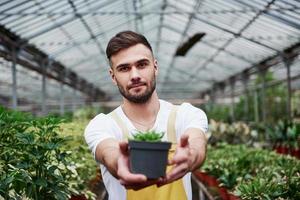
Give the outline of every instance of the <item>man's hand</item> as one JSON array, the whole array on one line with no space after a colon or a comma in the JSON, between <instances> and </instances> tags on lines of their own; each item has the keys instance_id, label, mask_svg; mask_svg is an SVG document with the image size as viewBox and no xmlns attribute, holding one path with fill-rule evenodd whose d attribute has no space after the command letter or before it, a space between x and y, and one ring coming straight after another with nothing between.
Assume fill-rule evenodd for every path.
<instances>
[{"instance_id":1,"label":"man's hand","mask_svg":"<svg viewBox=\"0 0 300 200\"><path fill-rule=\"evenodd\" d=\"M129 189L138 190L151 185L155 184L159 181L157 180L147 180L146 176L142 174L134 174L130 172L129 167L129 159L128 146L128 142L121 142L119 143L120 151L120 155L118 159L117 166L117 175L121 184L127 189Z\"/></svg>"},{"instance_id":2,"label":"man's hand","mask_svg":"<svg viewBox=\"0 0 300 200\"><path fill-rule=\"evenodd\" d=\"M196 169L204 162L206 151L206 139L204 133L200 132L199 134L199 129L190 128L181 136L180 141L176 149L175 154L171 160L169 160L168 164L173 166L170 172L165 177L161 178L157 184L157 186L161 186L170 183L183 177L187 173Z\"/></svg>"}]
</instances>

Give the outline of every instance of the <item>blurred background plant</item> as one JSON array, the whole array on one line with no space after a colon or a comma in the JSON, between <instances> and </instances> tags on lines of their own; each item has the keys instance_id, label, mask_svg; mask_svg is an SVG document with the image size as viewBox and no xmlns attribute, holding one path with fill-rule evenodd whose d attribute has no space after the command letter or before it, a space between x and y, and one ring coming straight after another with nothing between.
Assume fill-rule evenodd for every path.
<instances>
[{"instance_id":1,"label":"blurred background plant","mask_svg":"<svg viewBox=\"0 0 300 200\"><path fill-rule=\"evenodd\" d=\"M274 152L272 152L258 148L250 148L245 145L232 145L224 143L218 143L215 147L209 146L207 158L204 165L201 168L201 170L217 178L220 183L220 186L224 186L242 199L276 199L280 198L285 199L300 199L300 161L292 157L279 155Z\"/></svg>"},{"instance_id":2,"label":"blurred background plant","mask_svg":"<svg viewBox=\"0 0 300 200\"><path fill-rule=\"evenodd\" d=\"M89 190L86 183L87 179L94 178L96 169L95 164L91 157L91 162L87 161L91 156L84 146L80 146L77 142L84 144L79 138L79 134L82 135L82 129L78 129L69 134L62 135L62 130L70 130L67 128L60 128L62 121L56 117L35 118L27 114L22 113L0 108L0 146L1 150L0 155L0 196L5 199L22 199L26 198L39 200L42 199L67 199L74 195L84 195L89 199L95 199L95 195ZM94 163L94 175L90 172ZM78 136L75 140L74 133Z\"/></svg>"}]
</instances>

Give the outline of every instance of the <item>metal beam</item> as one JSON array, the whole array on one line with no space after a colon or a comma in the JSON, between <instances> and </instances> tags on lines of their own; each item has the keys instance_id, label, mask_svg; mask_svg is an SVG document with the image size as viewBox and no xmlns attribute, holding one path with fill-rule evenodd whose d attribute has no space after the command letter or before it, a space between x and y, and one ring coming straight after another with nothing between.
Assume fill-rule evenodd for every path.
<instances>
[{"instance_id":1,"label":"metal beam","mask_svg":"<svg viewBox=\"0 0 300 200\"><path fill-rule=\"evenodd\" d=\"M187 24L185 26L184 30L181 34L181 37L178 43L179 46L183 41L183 40L187 34L187 32L192 23L193 18L194 20L195 13L201 6L203 2L204 1L196 1L196 5L194 7L193 11L189 16L189 18ZM165 77L163 79L164 81L168 81L169 75L170 77L171 72L170 70L174 67L175 59L176 55L175 57L175 51L174 54L172 58L171 62L168 68L166 74L165 72ZM164 86L163 84L162 89Z\"/></svg>"},{"instance_id":2,"label":"metal beam","mask_svg":"<svg viewBox=\"0 0 300 200\"><path fill-rule=\"evenodd\" d=\"M13 6L11 6L3 10L1 10L1 13L4 13L12 9L14 9L19 6L23 6L21 5L28 3L28 1L22 1L24 2L20 2ZM4 16L4 17L0 19L0 21L4 20L7 16ZM5 4L8 2L4 2ZM9 1L10 3L12 2L10 1ZM1 5L3 5L2 3Z\"/></svg>"},{"instance_id":3,"label":"metal beam","mask_svg":"<svg viewBox=\"0 0 300 200\"><path fill-rule=\"evenodd\" d=\"M123 1L123 4L126 11L127 12L123 14L127 16L126 17L128 20L130 17L129 13L128 15L129 11L128 4L126 1ZM128 22L128 27L132 26L131 25L130 21L131 23L131 20L126 21ZM130 29L132 28L127 28Z\"/></svg>"},{"instance_id":4,"label":"metal beam","mask_svg":"<svg viewBox=\"0 0 300 200\"><path fill-rule=\"evenodd\" d=\"M49 60L48 55L43 52L32 45L29 44L21 38L15 34L6 29L5 27L0 25L0 29L1 45L5 47L0 50L0 56L9 61L14 60L11 54L10 49L14 48L20 45L18 41L24 41L22 43L27 45L21 50L27 53L21 55L16 58L16 62L24 67L42 74L42 68L38 64L42 59ZM73 81L75 79L79 81L84 80L84 79L80 77L74 72L68 69L64 66L58 62L53 61L51 68L46 74L48 78L51 78L61 83L60 73L67 73L66 78L63 83L75 88L74 83L77 83ZM97 89L94 85L93 88L100 99L105 98L105 93L98 88ZM86 92L85 88L82 92Z\"/></svg>"},{"instance_id":5,"label":"metal beam","mask_svg":"<svg viewBox=\"0 0 300 200\"><path fill-rule=\"evenodd\" d=\"M224 48L223 52L234 57L238 59L252 64L252 61L251 61L244 57L240 56L228 51L225 49ZM213 48L217 49L220 47L218 47L215 45L214 45L211 43L204 40L201 41L201 42ZM180 31L176 29L175 28L165 24L164 27L178 33L180 33Z\"/></svg>"},{"instance_id":6,"label":"metal beam","mask_svg":"<svg viewBox=\"0 0 300 200\"><path fill-rule=\"evenodd\" d=\"M236 74L230 77L235 77L236 80L240 80L244 75L244 73L246 73L248 77L249 76L253 74L257 74L259 72L257 66L261 65L260 66L264 65L265 69L267 69L273 66L278 64L282 61L282 57L289 60L289 59L293 59L300 55L300 43L297 43L287 48L281 52L280 51L277 55L264 59L264 60L257 63L241 72ZM227 80L222 80L216 83L214 84L216 84L229 81L229 79ZM201 92L203 91L198 91Z\"/></svg>"},{"instance_id":7,"label":"metal beam","mask_svg":"<svg viewBox=\"0 0 300 200\"><path fill-rule=\"evenodd\" d=\"M190 79L194 79L199 72L201 70L205 68L211 61L215 59L215 57L227 47L234 39L235 38L231 38L221 47L207 60L206 61L200 68L197 68L196 72L191 75ZM267 4L264 9L265 10L261 10L249 21L239 30L239 32L234 34L235 37L241 37L242 33L259 17L262 13L268 9L269 9L270 6L275 3L275 0L273 0ZM255 43L268 48L278 53L279 51L273 48L263 44L256 42L258 41L253 41L251 38L250 42L251 41ZM223 28L222 29L223 31Z\"/></svg>"},{"instance_id":8,"label":"metal beam","mask_svg":"<svg viewBox=\"0 0 300 200\"><path fill-rule=\"evenodd\" d=\"M68 19L66 19L58 23L56 22L52 23L54 24L50 26L37 32L36 32L33 34L27 37L28 40L32 40L32 39L42 35L51 31L51 30L59 28L66 24L67 24L77 19L75 18L77 17L73 16Z\"/></svg>"},{"instance_id":9,"label":"metal beam","mask_svg":"<svg viewBox=\"0 0 300 200\"><path fill-rule=\"evenodd\" d=\"M62 21L63 22L58 22L60 23L55 22L54 25L53 25L34 34L28 37L27 39L30 40L43 34L67 24L77 19L76 16L77 15L74 15L74 12L69 13L73 15L72 17ZM94 7L93 10L97 10L104 7L104 6L108 5L112 3L113 3L113 1L109 1L108 0L109 4L107 4L107 2L104 3L99 5L99 6ZM88 13L80 13L81 16L84 16L90 14L90 12L86 12ZM55 15L51 14L48 16L51 17Z\"/></svg>"},{"instance_id":10,"label":"metal beam","mask_svg":"<svg viewBox=\"0 0 300 200\"><path fill-rule=\"evenodd\" d=\"M89 25L88 25L86 21L81 14L78 13L76 6L73 2L72 0L68 0L68 1L72 8L75 14L75 16L77 16L86 29L89 34L91 38L95 43L98 48L98 49L100 53L101 54L105 55L105 52L102 46L96 38L92 30ZM105 60L108 65L110 64Z\"/></svg>"},{"instance_id":11,"label":"metal beam","mask_svg":"<svg viewBox=\"0 0 300 200\"><path fill-rule=\"evenodd\" d=\"M104 29L99 21L93 16L93 19L95 23L99 30L104 30ZM91 5L91 2L86 0L85 1L85 2L88 6L89 8L89 10L91 13L93 9L90 8L93 8L93 5ZM107 39L106 33L104 31L104 35L103 33L105 39Z\"/></svg>"},{"instance_id":12,"label":"metal beam","mask_svg":"<svg viewBox=\"0 0 300 200\"><path fill-rule=\"evenodd\" d=\"M201 15L225 14L246 13L251 13L260 11L260 9L254 8L256 9L242 8L240 9L225 10L227 9L220 10L222 9L216 10L200 11L194 12L178 10L166 11L133 11L100 11L96 9L94 10L96 11L87 12L89 11L83 11L79 12L80 14L85 15L91 15L95 16L100 15L98 16L107 15L146 15L157 14L170 15L174 14L179 15L189 15L193 13ZM69 11L53 12L41 12L37 11L39 12L28 12L6 13L4 12L0 13L0 16L8 17L13 16L19 16L23 17L30 16L46 16L44 15L51 16L60 16L73 15L73 13ZM273 11L295 11L300 10L300 6L296 6L292 8L271 8L268 10Z\"/></svg>"},{"instance_id":13,"label":"metal beam","mask_svg":"<svg viewBox=\"0 0 300 200\"><path fill-rule=\"evenodd\" d=\"M236 58L245 62L247 62L251 64L252 64L252 62L243 57L237 55L230 52L226 50L223 50L223 52ZM174 67L174 71L176 71L180 73L180 74L184 74L188 76L189 77L193 75L194 75L194 73L179 69ZM164 25L164 27L175 32L180 33L179 31L172 27L168 25ZM200 41L205 44L206 44L206 45L216 49L219 48L212 44L204 41ZM195 80L199 81L201 81L204 79L202 78L200 78ZM214 61L210 61L217 64L222 64L220 63L219 63L213 60ZM230 67L225 67L228 68ZM223 64L222 65L223 67Z\"/></svg>"},{"instance_id":14,"label":"metal beam","mask_svg":"<svg viewBox=\"0 0 300 200\"><path fill-rule=\"evenodd\" d=\"M294 23L294 22L281 17L269 12L267 11L269 10L267 10L263 12L264 15L272 19L274 19L283 23L294 28L299 30L300 29L300 25L298 23ZM245 6L249 7L253 9L257 9L256 8L252 6L252 5L245 2L246 1L235 0L235 2L237 2L242 5ZM279 9L278 12L281 12Z\"/></svg>"},{"instance_id":15,"label":"metal beam","mask_svg":"<svg viewBox=\"0 0 300 200\"><path fill-rule=\"evenodd\" d=\"M242 38L250 42L254 43L258 45L274 51L277 52L278 52L278 50L265 44L259 42L255 40L242 35L240 34L242 33L236 33L228 29L222 27L211 22L198 17L199 16L195 16L195 20L196 19L206 24L223 31L232 35L237 38L237 37ZM265 11L261 11L262 14Z\"/></svg>"},{"instance_id":16,"label":"metal beam","mask_svg":"<svg viewBox=\"0 0 300 200\"><path fill-rule=\"evenodd\" d=\"M60 55L58 54L61 54L71 49L72 48L74 48L80 46L82 44L88 43L88 42L93 39L91 38L90 38L86 40L78 43L76 42L70 47L66 47L57 52L56 52L51 56L56 57ZM130 19L132 20L129 20L123 23L119 24L118 24L114 26L109 29L108 29L104 31L109 32L113 30L118 27L127 23L134 20L135 19ZM105 34L105 32L101 32L94 35L96 36L94 37L98 38L100 36Z\"/></svg>"},{"instance_id":17,"label":"metal beam","mask_svg":"<svg viewBox=\"0 0 300 200\"><path fill-rule=\"evenodd\" d=\"M10 24L10 28L15 31L15 28L19 28L18 27L23 25L23 27L25 23L28 29L29 26L30 28L32 24L28 24L27 22L33 20L35 20L37 17L33 15L32 17L28 19L28 15L27 17L16 15L12 15L9 17L17 16L18 16L17 20L16 18L11 19L9 18L9 20L5 21L5 24L9 24L13 23L12 27ZM20 11L18 8L18 13L20 13L28 11L28 9L32 9L32 5L30 3L29 5L25 7L24 5ZM62 2L59 0L52 2L52 5L57 5L57 2ZM62 6L60 5L59 4L57 8L59 8ZM36 1L35 4L38 4ZM1 22L3 20L1 19L0 19ZM2 19L5 20L5 19L6 18ZM47 7L49 6L48 4Z\"/></svg>"},{"instance_id":18,"label":"metal beam","mask_svg":"<svg viewBox=\"0 0 300 200\"><path fill-rule=\"evenodd\" d=\"M69 66L73 69L74 69L78 66L79 66L87 62L94 61L92 62L98 63L96 62L95 61L99 59L99 57L96 57L100 55L98 54L93 54L91 55L90 55L84 59L83 59L78 62Z\"/></svg>"},{"instance_id":19,"label":"metal beam","mask_svg":"<svg viewBox=\"0 0 300 200\"><path fill-rule=\"evenodd\" d=\"M139 32L138 21L140 15L137 13L137 0L133 0L132 3L133 1L133 7L135 14L134 13L135 17L135 22L134 20L135 24L135 28L136 32Z\"/></svg>"},{"instance_id":20,"label":"metal beam","mask_svg":"<svg viewBox=\"0 0 300 200\"><path fill-rule=\"evenodd\" d=\"M164 16L165 15L161 13L160 16L158 29L157 34L157 40L155 44L155 50L157 53L158 55L160 46L161 35L163 24ZM167 6L167 0L163 0L163 3L161 7L161 11L164 12Z\"/></svg>"}]
</instances>

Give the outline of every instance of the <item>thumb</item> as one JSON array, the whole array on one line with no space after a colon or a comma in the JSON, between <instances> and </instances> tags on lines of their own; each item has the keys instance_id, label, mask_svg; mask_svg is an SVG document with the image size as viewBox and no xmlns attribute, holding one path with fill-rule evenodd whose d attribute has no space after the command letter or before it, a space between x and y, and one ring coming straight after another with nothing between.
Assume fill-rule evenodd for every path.
<instances>
[{"instance_id":1,"label":"thumb","mask_svg":"<svg viewBox=\"0 0 300 200\"><path fill-rule=\"evenodd\" d=\"M120 150L122 154L128 154L128 142L126 141L123 141L119 142L119 144Z\"/></svg>"},{"instance_id":2,"label":"thumb","mask_svg":"<svg viewBox=\"0 0 300 200\"><path fill-rule=\"evenodd\" d=\"M184 147L188 145L188 141L189 137L187 134L183 134L180 139L180 147Z\"/></svg>"}]
</instances>

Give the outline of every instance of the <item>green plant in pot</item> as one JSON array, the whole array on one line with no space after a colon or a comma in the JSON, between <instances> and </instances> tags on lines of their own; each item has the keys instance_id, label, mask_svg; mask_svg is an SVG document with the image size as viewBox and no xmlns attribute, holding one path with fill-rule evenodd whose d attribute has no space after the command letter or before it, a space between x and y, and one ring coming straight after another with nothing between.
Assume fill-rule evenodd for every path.
<instances>
[{"instance_id":1,"label":"green plant in pot","mask_svg":"<svg viewBox=\"0 0 300 200\"><path fill-rule=\"evenodd\" d=\"M149 179L156 179L165 175L168 158L168 153L171 146L171 142L162 142L161 140L165 133L161 133L154 131L148 131L146 132L138 132L133 134L133 138L129 138L129 151L130 169L132 173L136 173L143 174Z\"/></svg>"}]
</instances>

